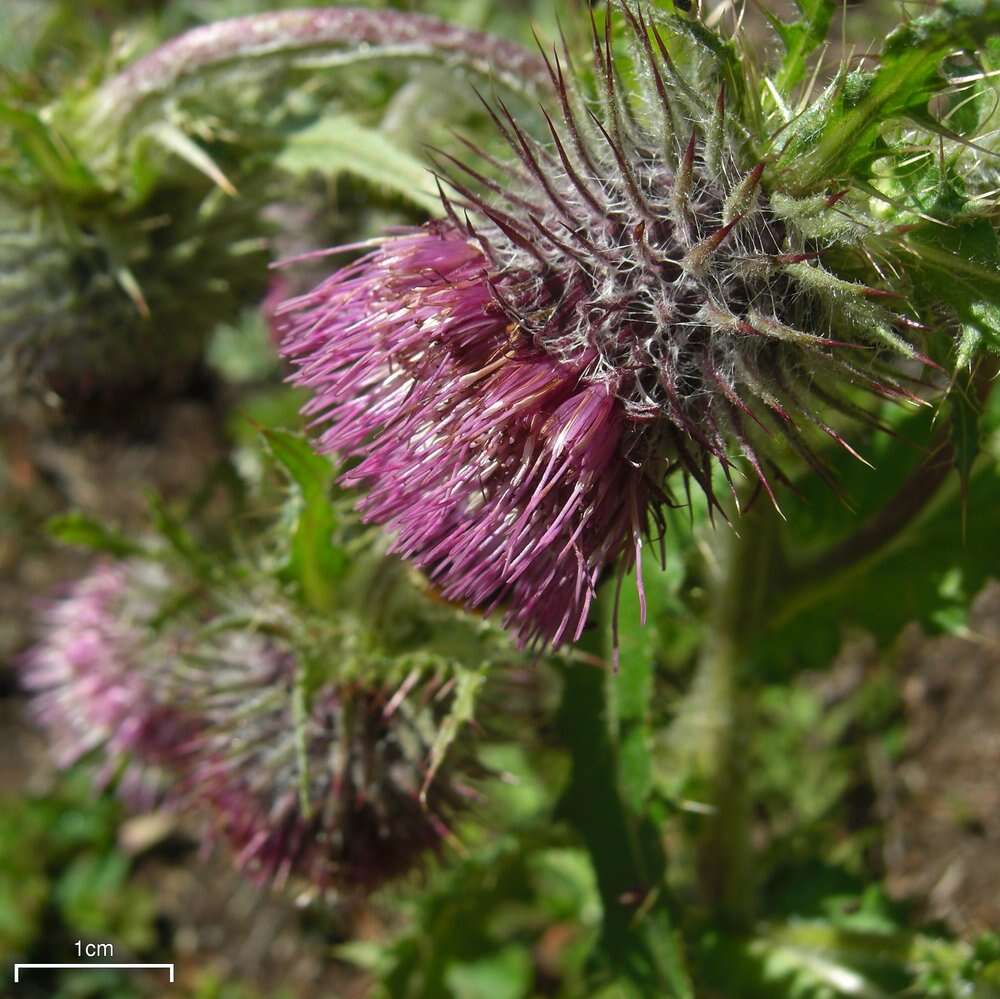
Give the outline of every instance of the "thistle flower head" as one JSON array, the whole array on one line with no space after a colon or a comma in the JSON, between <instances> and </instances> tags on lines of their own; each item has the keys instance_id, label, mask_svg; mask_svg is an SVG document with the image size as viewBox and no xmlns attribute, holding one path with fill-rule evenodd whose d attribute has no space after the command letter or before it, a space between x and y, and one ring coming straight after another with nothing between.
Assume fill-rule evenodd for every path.
<instances>
[{"instance_id":1,"label":"thistle flower head","mask_svg":"<svg viewBox=\"0 0 1000 999\"><path fill-rule=\"evenodd\" d=\"M320 439L321 448L363 458L345 480L369 484L359 507L365 516L395 529L397 550L417 561L440 586L444 597L483 607L506 603L509 619L527 639L558 640L565 632L579 633L599 571L615 556L646 504L642 479L620 453L624 423L615 400L603 385L581 383L579 367L554 359L518 336L494 301L480 251L449 225L434 225L425 230L399 236L296 302L301 311L284 349L300 363L299 380L316 391L306 411L319 418L335 417Z\"/></svg>"},{"instance_id":2,"label":"thistle flower head","mask_svg":"<svg viewBox=\"0 0 1000 999\"><path fill-rule=\"evenodd\" d=\"M727 110L724 90L709 101L679 72L661 34L630 3L620 2L639 68L637 92L627 92L616 68L609 34L593 33L599 98L590 101L556 54L547 61L556 100L544 142L529 136L503 103L488 109L511 154L504 162L476 149L476 166L447 155L446 221L387 237L380 247L283 307L284 351L295 367L294 380L314 392L305 412L323 429L317 446L359 459L346 478L367 487L360 511L393 531L396 549L422 567L449 597L486 610L503 605L507 622L527 642L555 645L580 635L599 577L615 562L622 572L637 561L644 537L661 534L668 479L674 471L698 483L714 507L713 466L730 473L741 461L769 494L789 452L830 478L810 439L818 431L851 450L833 424L841 415L866 417L857 392L895 399L914 398L897 371L899 359L923 359L900 331L914 325L882 306L880 291L837 277L815 261L821 222L835 208L835 192L807 202L768 190L747 126Z\"/></svg>"}]
</instances>

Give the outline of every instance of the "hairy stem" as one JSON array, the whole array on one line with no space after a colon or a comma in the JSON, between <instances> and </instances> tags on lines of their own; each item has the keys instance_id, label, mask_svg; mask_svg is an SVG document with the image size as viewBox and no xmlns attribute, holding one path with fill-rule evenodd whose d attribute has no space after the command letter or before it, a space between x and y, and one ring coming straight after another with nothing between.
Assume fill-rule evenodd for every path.
<instances>
[{"instance_id":1,"label":"hairy stem","mask_svg":"<svg viewBox=\"0 0 1000 999\"><path fill-rule=\"evenodd\" d=\"M465 29L430 17L410 13L339 7L270 12L230 19L185 32L136 62L98 88L90 108L91 124L97 129L126 122L149 101L172 94L180 84L235 63L291 55L325 55L332 52L349 52L352 59L368 58L436 59L494 78L505 86L530 96L550 86L545 64L539 56L513 42L486 33Z\"/></svg>"},{"instance_id":2,"label":"hairy stem","mask_svg":"<svg viewBox=\"0 0 1000 999\"><path fill-rule=\"evenodd\" d=\"M712 813L699 846L699 873L703 894L717 919L733 929L748 929L754 914L751 836L751 803L747 783L752 717L749 685L743 667L744 654L752 634L759 625L777 546L775 518L772 508L761 505L741 518L738 535L726 525L716 530L712 540L716 559L711 589L709 630L701 656L689 707L698 721L698 745L694 748L694 763L708 784Z\"/></svg>"},{"instance_id":3,"label":"hairy stem","mask_svg":"<svg viewBox=\"0 0 1000 999\"><path fill-rule=\"evenodd\" d=\"M628 981L641 997L687 999L693 995L664 888L665 860L658 828L648 817L635 814L622 798L618 754L609 712L607 676L604 669L575 662L566 669L563 697L557 720L558 730L571 755L571 774L559 805L559 813L576 831L591 857L604 911L597 957L614 979ZM597 629L581 643L597 659L604 659L607 644ZM606 623L611 615L600 615Z\"/></svg>"}]
</instances>

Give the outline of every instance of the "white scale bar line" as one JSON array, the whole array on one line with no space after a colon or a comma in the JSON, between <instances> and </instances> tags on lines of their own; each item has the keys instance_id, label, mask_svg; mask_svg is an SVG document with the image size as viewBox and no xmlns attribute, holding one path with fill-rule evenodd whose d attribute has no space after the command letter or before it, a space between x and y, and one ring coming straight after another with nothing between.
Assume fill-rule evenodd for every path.
<instances>
[{"instance_id":1,"label":"white scale bar line","mask_svg":"<svg viewBox=\"0 0 1000 999\"><path fill-rule=\"evenodd\" d=\"M175 965L171 963L153 964L142 964L136 963L132 964L118 963L109 964L83 963L36 963L28 964L23 963L14 965L14 982L19 983L19 973L21 969L84 969L88 968L95 969L167 969L169 973L169 981L174 984L175 978Z\"/></svg>"}]
</instances>

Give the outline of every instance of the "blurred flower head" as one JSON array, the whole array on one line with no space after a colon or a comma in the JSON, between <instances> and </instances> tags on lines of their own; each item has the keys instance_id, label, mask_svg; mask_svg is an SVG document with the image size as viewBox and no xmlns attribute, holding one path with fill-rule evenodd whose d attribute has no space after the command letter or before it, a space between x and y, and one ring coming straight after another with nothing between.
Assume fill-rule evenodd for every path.
<instances>
[{"instance_id":1,"label":"blurred flower head","mask_svg":"<svg viewBox=\"0 0 1000 999\"><path fill-rule=\"evenodd\" d=\"M185 772L194 805L211 815L211 828L231 849L239 866L257 880L281 884L289 880L318 889L369 890L416 867L448 838L447 818L461 806L464 796L451 762L436 776L429 771L431 748L443 711L428 703L437 687L432 680L414 675L402 687L377 687L358 682L323 683L301 708L295 685L300 681L295 655L274 640L249 632L230 632L199 646L196 654L188 656L178 680L201 721L203 737Z\"/></svg>"},{"instance_id":2,"label":"blurred flower head","mask_svg":"<svg viewBox=\"0 0 1000 999\"><path fill-rule=\"evenodd\" d=\"M228 847L238 867L262 883L293 884L310 890L367 891L414 868L446 842L449 822L471 795L459 772L474 769L460 745L440 759L431 752L451 707L445 675L428 657L423 664L360 663L349 617L312 635L305 653L286 636L271 633L275 618L295 614L293 607L269 606L262 617L234 624L207 600L176 616L164 612L178 594L175 581L156 562L136 559L99 565L54 601L41 617L41 638L22 660L23 681L61 767L87 759L97 765L101 783L114 782L131 808L169 807L190 814L209 843ZM231 593L221 602L232 612Z\"/></svg>"}]
</instances>

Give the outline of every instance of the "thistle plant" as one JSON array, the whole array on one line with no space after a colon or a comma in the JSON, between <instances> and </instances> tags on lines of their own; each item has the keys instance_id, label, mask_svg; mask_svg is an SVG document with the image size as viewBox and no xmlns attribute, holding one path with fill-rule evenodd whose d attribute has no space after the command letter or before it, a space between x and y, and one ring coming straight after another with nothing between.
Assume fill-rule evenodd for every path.
<instances>
[{"instance_id":1,"label":"thistle plant","mask_svg":"<svg viewBox=\"0 0 1000 999\"><path fill-rule=\"evenodd\" d=\"M503 987L510 996L995 996L997 946L930 931L887 899L881 883L893 851L872 849L896 792L882 793L900 750L901 702L889 652L908 623L968 637L970 602L996 572L1000 474L994 382L1000 338L1000 250L997 206L1000 7L992 0L948 0L909 16L864 54L838 47L834 3L799 0L789 21L767 11L751 34L735 10L647 0L577 6L524 45L421 15L342 7L254 15L193 30L75 96L0 118L21 143L0 190L21 220L6 243L32 250L1 265L4 350L20 389L30 375L51 389L95 373L90 351L131 351L128 322L97 335L108 301L148 305L152 323L183 327L194 359L217 318L263 295L267 206L302 204L302 178L353 173L391 206L388 228L373 233L356 205L332 219L348 243L285 260L263 305L303 414L304 436L268 428L235 450L242 471L277 462L291 490L275 519L272 493L255 481L225 551L200 542L199 520L155 508L156 541L132 542L76 514L55 520L52 532L110 555L46 611L22 676L63 762L94 756L143 802L191 811L257 881L363 894L439 855L430 878L407 897L405 926L360 956L387 996L435 999ZM871 632L882 664L846 680L834 657L851 629ZM509 695L525 668L506 633L539 675L558 677L558 705L540 688ZM64 289L67 270L89 274L84 290L33 308L41 282ZM301 264L328 275L302 294ZM159 341L140 364L171 352Z\"/></svg>"}]
</instances>

